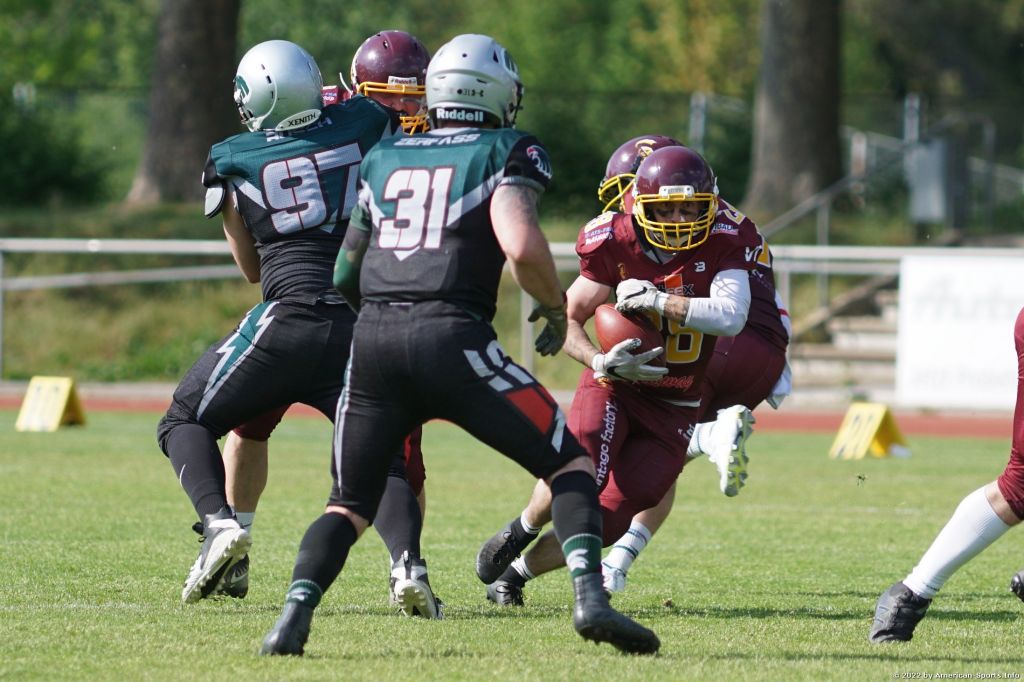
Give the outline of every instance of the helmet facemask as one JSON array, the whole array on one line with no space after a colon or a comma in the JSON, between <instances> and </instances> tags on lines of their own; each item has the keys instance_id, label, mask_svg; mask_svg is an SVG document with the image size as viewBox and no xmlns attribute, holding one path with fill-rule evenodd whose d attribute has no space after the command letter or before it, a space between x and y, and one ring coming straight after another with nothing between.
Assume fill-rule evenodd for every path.
<instances>
[{"instance_id":1,"label":"helmet facemask","mask_svg":"<svg viewBox=\"0 0 1024 682\"><path fill-rule=\"evenodd\" d=\"M606 212L612 211L626 212L625 199L632 189L635 173L623 173L604 179L598 187L598 198L603 207L601 211Z\"/></svg>"},{"instance_id":2,"label":"helmet facemask","mask_svg":"<svg viewBox=\"0 0 1024 682\"><path fill-rule=\"evenodd\" d=\"M634 215L648 242L657 248L669 251L682 251L696 248L705 242L710 234L710 229L717 212L718 202L716 194L697 192L692 185L661 186L656 194L637 194L634 189Z\"/></svg>"},{"instance_id":3,"label":"helmet facemask","mask_svg":"<svg viewBox=\"0 0 1024 682\"><path fill-rule=\"evenodd\" d=\"M417 83L417 79L413 77L405 78L390 76L388 83L374 82L363 82L358 84L355 90L357 94L367 96L392 109L399 112L402 126L404 131L409 134L426 131L428 127L425 102L426 91L425 86Z\"/></svg>"}]
</instances>

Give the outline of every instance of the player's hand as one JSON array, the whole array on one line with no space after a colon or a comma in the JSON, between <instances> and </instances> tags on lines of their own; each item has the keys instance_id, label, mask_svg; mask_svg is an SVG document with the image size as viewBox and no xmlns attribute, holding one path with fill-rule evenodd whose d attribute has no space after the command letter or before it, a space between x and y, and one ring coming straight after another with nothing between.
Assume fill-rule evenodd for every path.
<instances>
[{"instance_id":1,"label":"player's hand","mask_svg":"<svg viewBox=\"0 0 1024 682\"><path fill-rule=\"evenodd\" d=\"M668 368L645 364L663 353L664 348L660 347L634 355L632 352L640 346L641 340L637 338L624 340L613 347L606 353L599 353L594 356L590 367L595 371L595 376L601 375L613 380L618 379L623 379L631 381L656 381L668 373Z\"/></svg>"},{"instance_id":2,"label":"player's hand","mask_svg":"<svg viewBox=\"0 0 1024 682\"><path fill-rule=\"evenodd\" d=\"M550 307L539 304L535 307L528 318L529 323L535 322L543 317L547 322L535 341L535 349L541 356L549 356L557 354L565 342L567 331L567 318L566 305L564 301L560 306Z\"/></svg>"},{"instance_id":3,"label":"player's hand","mask_svg":"<svg viewBox=\"0 0 1024 682\"><path fill-rule=\"evenodd\" d=\"M617 301L615 307L620 312L643 312L655 308L655 302L659 293L658 289L650 281L635 279L625 279L618 284L616 290L616 297Z\"/></svg>"}]
</instances>

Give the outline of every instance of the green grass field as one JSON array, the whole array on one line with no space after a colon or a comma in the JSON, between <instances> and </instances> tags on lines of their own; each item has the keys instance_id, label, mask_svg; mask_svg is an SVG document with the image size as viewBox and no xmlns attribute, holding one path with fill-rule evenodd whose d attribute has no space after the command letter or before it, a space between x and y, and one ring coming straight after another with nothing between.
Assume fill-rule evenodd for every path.
<instances>
[{"instance_id":1,"label":"green grass field","mask_svg":"<svg viewBox=\"0 0 1024 682\"><path fill-rule=\"evenodd\" d=\"M88 425L51 434L16 434L13 411L0 411L0 679L392 680L396 679L651 680L655 679L880 680L921 673L1009 674L1024 673L1017 628L1024 606L1006 589L1011 576L1024 562L1016 534L1009 535L965 567L949 582L910 644L879 647L865 641L876 597L890 583L905 576L963 496L996 476L1005 461L1009 441L912 438L913 458L839 463L826 458L831 436L766 433L753 437L750 485L734 500L719 495L712 465L700 460L684 473L673 516L630 573L630 589L613 600L617 607L659 632L663 651L655 658L629 658L582 641L571 629L570 588L565 573L550 574L528 585L525 609L501 610L486 602L472 566L478 544L520 509L532 487L528 475L447 424L429 424L424 439L429 504L423 545L434 587L447 604L447 621L423 622L394 615L386 605L388 560L381 541L369 532L354 549L344 572L318 609L305 659L261 659L254 653L278 614L299 539L327 496L329 426L322 420L289 418L272 438L271 480L256 522L251 591L245 601L210 601L186 608L179 603L181 583L198 550L191 508L154 441L155 415L90 413Z\"/></svg>"}]
</instances>

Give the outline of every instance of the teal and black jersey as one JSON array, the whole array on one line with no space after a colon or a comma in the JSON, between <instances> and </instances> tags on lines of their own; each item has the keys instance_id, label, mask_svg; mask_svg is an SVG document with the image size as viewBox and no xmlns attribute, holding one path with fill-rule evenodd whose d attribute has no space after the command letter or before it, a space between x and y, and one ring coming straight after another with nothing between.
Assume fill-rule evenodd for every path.
<instances>
[{"instance_id":1,"label":"teal and black jersey","mask_svg":"<svg viewBox=\"0 0 1024 682\"><path fill-rule=\"evenodd\" d=\"M361 297L366 301L397 302L440 300L450 302L488 321L494 317L498 286L505 259L493 231L490 215L491 198L496 188L504 184L522 184L543 193L551 178L551 166L545 149L534 136L511 129L442 129L415 136L385 140L371 150L361 166L358 204L352 214L352 228L371 232L360 274Z\"/></svg>"},{"instance_id":2,"label":"teal and black jersey","mask_svg":"<svg viewBox=\"0 0 1024 682\"><path fill-rule=\"evenodd\" d=\"M402 133L397 115L367 98L360 96L325 108L319 122L306 128L285 132L261 131L238 134L212 146L202 180L207 188L223 187L234 194L235 205L256 242L259 253L264 300L340 300L332 286L332 270L357 194L358 168L367 151L381 139Z\"/></svg>"}]
</instances>

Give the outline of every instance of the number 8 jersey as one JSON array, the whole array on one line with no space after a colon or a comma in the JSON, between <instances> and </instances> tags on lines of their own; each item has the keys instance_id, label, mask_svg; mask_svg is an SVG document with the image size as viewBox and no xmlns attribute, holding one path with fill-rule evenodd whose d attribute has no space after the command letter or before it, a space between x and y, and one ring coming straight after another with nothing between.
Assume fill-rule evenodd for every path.
<instances>
[{"instance_id":1,"label":"number 8 jersey","mask_svg":"<svg viewBox=\"0 0 1024 682\"><path fill-rule=\"evenodd\" d=\"M371 232L359 277L363 300L385 302L445 300L489 322L494 316L499 281L505 258L495 237L490 218L491 197L499 185L522 184L543 193L551 178L551 168L546 151L534 136L511 129L446 128L410 137L384 140L369 152L360 169L361 180L357 206L352 215L351 228Z\"/></svg>"},{"instance_id":2,"label":"number 8 jersey","mask_svg":"<svg viewBox=\"0 0 1024 682\"><path fill-rule=\"evenodd\" d=\"M264 300L287 300L309 303L319 301L342 302L332 286L333 265L355 203L359 166L366 152L381 139L402 134L397 114L360 95L340 104L325 107L321 120L312 126L288 132L261 131L241 133L212 146L203 176L203 185L215 189L221 187L234 194L235 204L259 250ZM207 209L208 217L219 211L219 204Z\"/></svg>"}]
</instances>

